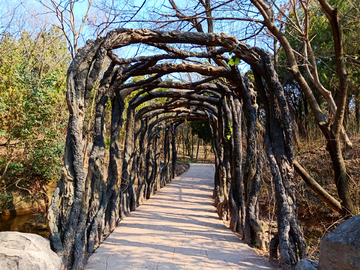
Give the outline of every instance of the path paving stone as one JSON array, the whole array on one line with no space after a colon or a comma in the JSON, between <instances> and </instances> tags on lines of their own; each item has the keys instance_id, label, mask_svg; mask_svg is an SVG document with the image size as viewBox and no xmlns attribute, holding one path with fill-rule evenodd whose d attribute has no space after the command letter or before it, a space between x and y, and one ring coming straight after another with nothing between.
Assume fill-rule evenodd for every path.
<instances>
[{"instance_id":1,"label":"path paving stone","mask_svg":"<svg viewBox=\"0 0 360 270\"><path fill-rule=\"evenodd\" d=\"M129 217L125 218L113 232L90 257L84 269L89 270L145 269L171 270L179 269L274 269L271 265L253 250L240 240L219 220L212 202L212 192L214 169L213 164L191 164L189 171L178 177L139 207Z\"/></svg>"}]
</instances>

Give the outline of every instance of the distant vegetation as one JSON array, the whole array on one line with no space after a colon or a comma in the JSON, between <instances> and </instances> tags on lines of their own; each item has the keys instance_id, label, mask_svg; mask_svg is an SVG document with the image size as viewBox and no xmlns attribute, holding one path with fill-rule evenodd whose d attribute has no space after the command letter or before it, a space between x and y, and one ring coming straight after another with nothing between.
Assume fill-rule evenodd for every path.
<instances>
[{"instance_id":1,"label":"distant vegetation","mask_svg":"<svg viewBox=\"0 0 360 270\"><path fill-rule=\"evenodd\" d=\"M71 60L65 40L60 32L51 27L48 31L40 31L34 37L24 30L19 38L8 34L4 35L0 44L0 105L1 175L0 185L2 196L0 211L7 205L7 200L12 197L6 195L20 187L30 195L40 189L50 181L57 180L63 154L64 136L66 132L67 110L64 98L66 89L66 72Z\"/></svg>"}]
</instances>

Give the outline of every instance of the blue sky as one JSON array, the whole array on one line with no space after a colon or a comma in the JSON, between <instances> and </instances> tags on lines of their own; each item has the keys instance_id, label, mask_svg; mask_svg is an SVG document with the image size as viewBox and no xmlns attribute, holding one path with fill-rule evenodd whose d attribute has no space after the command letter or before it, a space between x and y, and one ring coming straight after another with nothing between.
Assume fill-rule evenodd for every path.
<instances>
[{"instance_id":1,"label":"blue sky","mask_svg":"<svg viewBox=\"0 0 360 270\"><path fill-rule=\"evenodd\" d=\"M12 22L13 29L17 28L28 29L31 31L37 28L40 29L49 23L57 24L58 22L54 16L51 16L45 8L36 0L20 1L22 0L3 0L0 4L0 25L1 27L5 26L12 17L10 16L15 7L18 6L17 12ZM145 4L141 10L134 19L139 20L149 17L149 10L154 10L160 13L169 13L169 4L168 0L157 1L155 0L146 0ZM87 0L81 0L75 4L75 15L76 24L79 26L84 15L85 15L87 8ZM130 48L124 48L121 52L121 57L129 57L133 56L137 53L146 54L150 54L149 50L142 50L143 46L138 51L138 46L133 46ZM224 25L221 23L215 23L215 32L221 32L225 30L229 35L235 28L242 28L238 26L241 23L233 23L229 25ZM82 38L78 41L80 46L84 44L85 40L89 38L94 38L94 30L88 26L84 29ZM119 24L120 27L135 28L143 27L144 23L130 22L125 24L123 23ZM181 8L185 8L185 13L186 11L187 1L179 0L175 0L175 3ZM136 7L140 7L143 3L143 0L135 0L130 2ZM248 68L244 64L240 66L244 73ZM125 9L124 14L126 18L130 18ZM93 18L102 14L92 13ZM36 17L36 20L31 20L32 15ZM253 41L246 43L253 45ZM188 10L189 13L193 13L193 10ZM22 25L21 21L25 21L24 25ZM31 17L26 20L25 16ZM119 3L124 3L124 1L119 1ZM95 4L99 2L95 0ZM243 37L239 36L240 40Z\"/></svg>"}]
</instances>

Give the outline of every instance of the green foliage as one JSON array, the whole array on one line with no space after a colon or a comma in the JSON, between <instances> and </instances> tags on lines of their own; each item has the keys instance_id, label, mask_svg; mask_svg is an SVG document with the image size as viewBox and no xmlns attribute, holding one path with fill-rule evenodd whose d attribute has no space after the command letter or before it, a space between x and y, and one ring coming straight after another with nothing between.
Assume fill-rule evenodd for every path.
<instances>
[{"instance_id":1,"label":"green foliage","mask_svg":"<svg viewBox=\"0 0 360 270\"><path fill-rule=\"evenodd\" d=\"M23 163L15 162L10 164L9 164L7 172L10 176L18 174L24 172L24 165Z\"/></svg>"},{"instance_id":2,"label":"green foliage","mask_svg":"<svg viewBox=\"0 0 360 270\"><path fill-rule=\"evenodd\" d=\"M240 64L241 63L241 59L236 57L236 54L235 56L234 52L238 45L233 49L235 50L230 51L229 54L231 58L230 59L228 62L228 65L232 66L236 66Z\"/></svg>"},{"instance_id":3,"label":"green foliage","mask_svg":"<svg viewBox=\"0 0 360 270\"><path fill-rule=\"evenodd\" d=\"M8 207L12 204L13 198L11 192L7 192L6 190L4 191L0 191L0 214L2 214L4 210L8 209Z\"/></svg>"},{"instance_id":4,"label":"green foliage","mask_svg":"<svg viewBox=\"0 0 360 270\"><path fill-rule=\"evenodd\" d=\"M8 169L5 175L5 184L9 185L23 174L44 181L56 179L60 168L64 142L61 135L61 130L65 127L64 123L66 118L64 94L66 87L66 72L70 59L65 40L56 29L52 27L49 31L40 33L35 37L31 37L25 30L19 39L8 36L3 39L0 44L0 139L7 142L8 147L0 165L4 171L5 164L9 163ZM14 154L19 152L24 154Z\"/></svg>"},{"instance_id":5,"label":"green foliage","mask_svg":"<svg viewBox=\"0 0 360 270\"><path fill-rule=\"evenodd\" d=\"M34 140L29 150L29 162L31 166L33 173L41 177L46 180L53 180L57 177L61 165L62 157L64 150L63 151L65 141L61 136L61 134L54 130L52 130L51 133L46 136L41 140Z\"/></svg>"},{"instance_id":6,"label":"green foliage","mask_svg":"<svg viewBox=\"0 0 360 270\"><path fill-rule=\"evenodd\" d=\"M192 134L195 135L195 134L200 138L206 143L210 143L212 138L211 130L208 123L204 121L200 120L195 120L197 121L191 121L190 125Z\"/></svg>"},{"instance_id":7,"label":"green foliage","mask_svg":"<svg viewBox=\"0 0 360 270\"><path fill-rule=\"evenodd\" d=\"M109 150L111 145L111 137L109 136L105 141L105 145L107 150Z\"/></svg>"},{"instance_id":8,"label":"green foliage","mask_svg":"<svg viewBox=\"0 0 360 270\"><path fill-rule=\"evenodd\" d=\"M322 9L318 2L310 2L309 14L310 24L309 37L311 41L311 45L317 60L317 65L320 82L329 90L333 92L333 96L339 84L339 80L336 71L336 64L334 54L334 44L331 26ZM353 62L358 59L360 51L360 35L358 29L360 25L360 20L358 14L358 9L360 2L357 0L346 1L338 0L333 0L328 3L337 8L341 26L343 43L345 55L340 58L344 59L347 71L349 75L350 89L350 95L352 87L357 87L359 83L359 65ZM301 54L303 54L303 43L302 38L292 27L286 27L285 35L293 48ZM279 62L283 64L284 69L280 69L280 73L288 73L285 63L286 63L285 57L280 56ZM303 11L300 7L297 11L300 18L304 17ZM293 11L289 11L289 17L295 21L295 16ZM317 100L321 102L317 95Z\"/></svg>"},{"instance_id":9,"label":"green foliage","mask_svg":"<svg viewBox=\"0 0 360 270\"><path fill-rule=\"evenodd\" d=\"M236 66L240 64L241 62L240 58L233 58L235 57L231 58L228 62L229 65L232 66Z\"/></svg>"},{"instance_id":10,"label":"green foliage","mask_svg":"<svg viewBox=\"0 0 360 270\"><path fill-rule=\"evenodd\" d=\"M229 142L231 139L233 131L232 123L230 123L230 127L227 127L225 131L225 142Z\"/></svg>"}]
</instances>

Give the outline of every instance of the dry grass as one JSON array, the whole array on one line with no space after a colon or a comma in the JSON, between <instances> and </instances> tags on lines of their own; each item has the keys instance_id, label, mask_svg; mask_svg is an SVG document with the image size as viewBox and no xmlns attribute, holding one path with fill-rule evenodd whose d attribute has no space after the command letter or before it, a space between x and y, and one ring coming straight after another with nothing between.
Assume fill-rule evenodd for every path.
<instances>
[{"instance_id":1,"label":"dry grass","mask_svg":"<svg viewBox=\"0 0 360 270\"><path fill-rule=\"evenodd\" d=\"M302 225L304 234L309 250L309 257L313 259L317 260L319 255L319 247L321 240L340 224L344 220L340 215L325 204L303 181L298 175L295 175L294 182L294 188L298 206L298 217ZM326 149L326 143L324 139L320 137L315 136L310 140L304 140L299 143L296 158L299 162L317 182L323 186L331 195L339 200L334 179L334 174L330 157ZM360 137L357 133L350 137L353 144L353 148L344 149L344 158L348 170L349 182L349 188L358 213L359 212L360 192ZM275 215L274 197L271 184L271 175L266 165L263 169L263 178L264 180L261 192L260 207L260 212L264 221L268 224L276 218Z\"/></svg>"}]
</instances>

